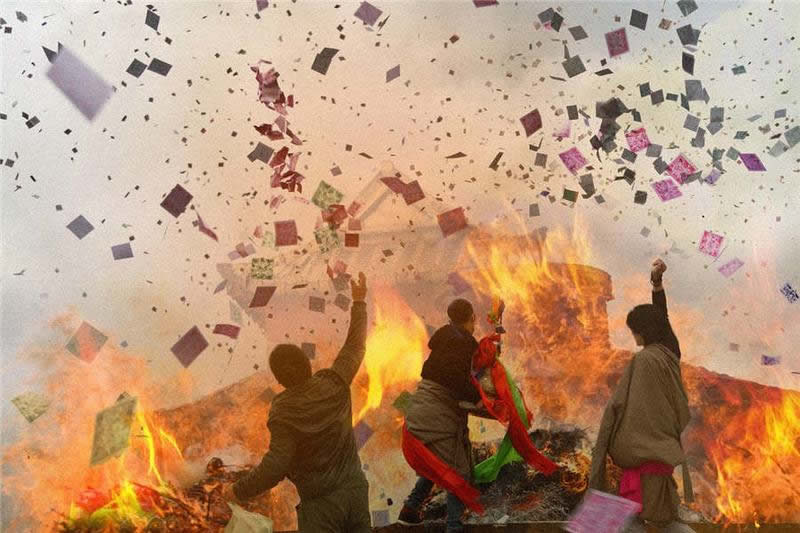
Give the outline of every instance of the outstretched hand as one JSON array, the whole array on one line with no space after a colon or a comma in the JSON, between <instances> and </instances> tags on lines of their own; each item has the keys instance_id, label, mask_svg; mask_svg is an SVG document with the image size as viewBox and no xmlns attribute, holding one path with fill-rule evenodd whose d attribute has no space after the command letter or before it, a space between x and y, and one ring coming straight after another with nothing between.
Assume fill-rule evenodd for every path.
<instances>
[{"instance_id":1,"label":"outstretched hand","mask_svg":"<svg viewBox=\"0 0 800 533\"><path fill-rule=\"evenodd\" d=\"M357 284L353 279L350 279L352 300L355 302L361 302L365 301L366 294L367 292L366 277L363 272L359 272L359 280Z\"/></svg>"}]
</instances>

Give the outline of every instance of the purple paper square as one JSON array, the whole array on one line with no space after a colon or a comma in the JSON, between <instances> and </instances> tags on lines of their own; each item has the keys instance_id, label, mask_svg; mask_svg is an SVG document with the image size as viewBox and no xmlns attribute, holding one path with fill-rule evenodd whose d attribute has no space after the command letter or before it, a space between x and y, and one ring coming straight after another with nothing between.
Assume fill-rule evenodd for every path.
<instances>
[{"instance_id":1,"label":"purple paper square","mask_svg":"<svg viewBox=\"0 0 800 533\"><path fill-rule=\"evenodd\" d=\"M348 311L350 307L351 302L350 298L340 293L335 297L334 301L334 305L335 305L344 311Z\"/></svg>"},{"instance_id":2,"label":"purple paper square","mask_svg":"<svg viewBox=\"0 0 800 533\"><path fill-rule=\"evenodd\" d=\"M194 326L176 343L172 346L171 351L184 367L188 367L207 347L208 343L198 328Z\"/></svg>"},{"instance_id":3,"label":"purple paper square","mask_svg":"<svg viewBox=\"0 0 800 533\"><path fill-rule=\"evenodd\" d=\"M301 349L308 358L312 360L315 358L316 352L316 345L313 343L309 343L305 342L301 344Z\"/></svg>"},{"instance_id":4,"label":"purple paper square","mask_svg":"<svg viewBox=\"0 0 800 533\"><path fill-rule=\"evenodd\" d=\"M757 155L753 153L740 153L740 158L744 164L746 168L750 171L765 171L766 169L761 161Z\"/></svg>"},{"instance_id":5,"label":"purple paper square","mask_svg":"<svg viewBox=\"0 0 800 533\"><path fill-rule=\"evenodd\" d=\"M253 297L249 305L249 308L257 308L266 306L276 291L276 287L272 286L260 286L262 287L257 287Z\"/></svg>"},{"instance_id":6,"label":"purple paper square","mask_svg":"<svg viewBox=\"0 0 800 533\"><path fill-rule=\"evenodd\" d=\"M620 55L629 51L629 47L625 27L605 34L605 37L610 57L614 57Z\"/></svg>"},{"instance_id":7,"label":"purple paper square","mask_svg":"<svg viewBox=\"0 0 800 533\"><path fill-rule=\"evenodd\" d=\"M745 264L738 258L734 258L719 268L718 270L723 276L728 277L732 275L740 268Z\"/></svg>"},{"instance_id":8,"label":"purple paper square","mask_svg":"<svg viewBox=\"0 0 800 533\"><path fill-rule=\"evenodd\" d=\"M542 119L538 109L537 109L527 114L520 119L524 128L526 136L527 137L531 135L537 131L542 127Z\"/></svg>"},{"instance_id":9,"label":"purple paper square","mask_svg":"<svg viewBox=\"0 0 800 533\"><path fill-rule=\"evenodd\" d=\"M133 258L133 254L131 246L129 242L118 245L112 246L112 254L114 259L117 260L129 258Z\"/></svg>"},{"instance_id":10,"label":"purple paper square","mask_svg":"<svg viewBox=\"0 0 800 533\"><path fill-rule=\"evenodd\" d=\"M772 366L780 364L780 357L771 356L767 355L762 355L761 358L761 364L767 366Z\"/></svg>"},{"instance_id":11,"label":"purple paper square","mask_svg":"<svg viewBox=\"0 0 800 533\"><path fill-rule=\"evenodd\" d=\"M391 69L386 72L386 81L387 83L392 81L400 76L400 66L398 65Z\"/></svg>"},{"instance_id":12,"label":"purple paper square","mask_svg":"<svg viewBox=\"0 0 800 533\"><path fill-rule=\"evenodd\" d=\"M293 219L286 221L277 221L274 223L275 231L275 247L296 245L298 242L298 237L296 223Z\"/></svg>"},{"instance_id":13,"label":"purple paper square","mask_svg":"<svg viewBox=\"0 0 800 533\"><path fill-rule=\"evenodd\" d=\"M402 195L407 205L410 205L425 198L424 193L418 181L414 180L406 185Z\"/></svg>"},{"instance_id":14,"label":"purple paper square","mask_svg":"<svg viewBox=\"0 0 800 533\"><path fill-rule=\"evenodd\" d=\"M160 204L164 209L177 218L182 213L183 213L193 197L192 195L179 184L177 184Z\"/></svg>"},{"instance_id":15,"label":"purple paper square","mask_svg":"<svg viewBox=\"0 0 800 533\"><path fill-rule=\"evenodd\" d=\"M360 450L374 433L373 429L362 419L353 429L355 440L357 445L357 449Z\"/></svg>"},{"instance_id":16,"label":"purple paper square","mask_svg":"<svg viewBox=\"0 0 800 533\"><path fill-rule=\"evenodd\" d=\"M662 181L656 182L652 184L652 187L661 200L665 202L681 196L682 194L678 187L672 179L669 178Z\"/></svg>"},{"instance_id":17,"label":"purple paper square","mask_svg":"<svg viewBox=\"0 0 800 533\"><path fill-rule=\"evenodd\" d=\"M626 133L626 137L629 147L632 152L637 152L647 148L651 144L644 127Z\"/></svg>"},{"instance_id":18,"label":"purple paper square","mask_svg":"<svg viewBox=\"0 0 800 533\"><path fill-rule=\"evenodd\" d=\"M724 237L709 231L704 231L699 247L700 251L715 258L720 255L722 244Z\"/></svg>"},{"instance_id":19,"label":"purple paper square","mask_svg":"<svg viewBox=\"0 0 800 533\"><path fill-rule=\"evenodd\" d=\"M321 297L309 296L309 309L312 311L319 312L321 313L325 311L325 299Z\"/></svg>"},{"instance_id":20,"label":"purple paper square","mask_svg":"<svg viewBox=\"0 0 800 533\"><path fill-rule=\"evenodd\" d=\"M91 232L94 228L82 215L80 215L67 225L67 227L74 235L80 239L84 238L87 234Z\"/></svg>"},{"instance_id":21,"label":"purple paper square","mask_svg":"<svg viewBox=\"0 0 800 533\"><path fill-rule=\"evenodd\" d=\"M577 148L574 147L558 155L569 171L574 174L587 163L585 159Z\"/></svg>"},{"instance_id":22,"label":"purple paper square","mask_svg":"<svg viewBox=\"0 0 800 533\"><path fill-rule=\"evenodd\" d=\"M683 154L679 154L667 167L667 173L680 184L683 184L686 178L696 172L696 168Z\"/></svg>"},{"instance_id":23,"label":"purple paper square","mask_svg":"<svg viewBox=\"0 0 800 533\"><path fill-rule=\"evenodd\" d=\"M714 168L705 179L706 183L713 185L718 181L721 176L721 172L718 168Z\"/></svg>"},{"instance_id":24,"label":"purple paper square","mask_svg":"<svg viewBox=\"0 0 800 533\"><path fill-rule=\"evenodd\" d=\"M67 48L63 48L58 54L46 75L79 110L90 121L94 119L110 97L112 93L112 87L108 84L93 70Z\"/></svg>"},{"instance_id":25,"label":"purple paper square","mask_svg":"<svg viewBox=\"0 0 800 533\"><path fill-rule=\"evenodd\" d=\"M357 10L354 15L365 23L370 26L374 25L375 23L381 15L382 11L376 7L372 5L367 2L362 2Z\"/></svg>"},{"instance_id":26,"label":"purple paper square","mask_svg":"<svg viewBox=\"0 0 800 533\"><path fill-rule=\"evenodd\" d=\"M633 501L606 493L590 489L579 506L570 517L565 529L571 533L615 533L619 532L627 520L641 509L641 505Z\"/></svg>"}]
</instances>

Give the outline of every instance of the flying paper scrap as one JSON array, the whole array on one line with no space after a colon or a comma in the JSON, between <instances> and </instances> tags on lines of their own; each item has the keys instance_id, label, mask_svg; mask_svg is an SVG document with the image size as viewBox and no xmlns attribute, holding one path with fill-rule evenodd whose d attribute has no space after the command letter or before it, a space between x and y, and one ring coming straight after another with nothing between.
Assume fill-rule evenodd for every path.
<instances>
[{"instance_id":1,"label":"flying paper scrap","mask_svg":"<svg viewBox=\"0 0 800 533\"><path fill-rule=\"evenodd\" d=\"M95 358L100 350L104 345L108 338L101 332L86 322L83 322L76 332L65 346L68 351L77 357L87 362L92 362Z\"/></svg>"},{"instance_id":2,"label":"flying paper scrap","mask_svg":"<svg viewBox=\"0 0 800 533\"><path fill-rule=\"evenodd\" d=\"M331 205L340 203L344 196L341 192L336 189L323 180L320 183L312 198L312 203L323 210L327 210Z\"/></svg>"},{"instance_id":3,"label":"flying paper scrap","mask_svg":"<svg viewBox=\"0 0 800 533\"><path fill-rule=\"evenodd\" d=\"M641 509L641 505L633 501L606 493L590 489L586 494L582 503L571 516L565 529L571 533L618 533L629 519Z\"/></svg>"},{"instance_id":4,"label":"flying paper scrap","mask_svg":"<svg viewBox=\"0 0 800 533\"><path fill-rule=\"evenodd\" d=\"M131 396L124 392L115 404L97 413L95 422L93 443L90 464L93 466L104 462L110 458L119 454L129 446L130 430L137 404L137 398Z\"/></svg>"},{"instance_id":5,"label":"flying paper scrap","mask_svg":"<svg viewBox=\"0 0 800 533\"><path fill-rule=\"evenodd\" d=\"M720 255L721 248L724 237L709 231L704 231L699 247L700 251L715 258Z\"/></svg>"},{"instance_id":6,"label":"flying paper scrap","mask_svg":"<svg viewBox=\"0 0 800 533\"><path fill-rule=\"evenodd\" d=\"M176 343L172 346L171 351L184 367L188 367L208 346L208 343L198 328L194 326Z\"/></svg>"},{"instance_id":7,"label":"flying paper scrap","mask_svg":"<svg viewBox=\"0 0 800 533\"><path fill-rule=\"evenodd\" d=\"M87 119L93 120L105 104L112 94L112 87L108 84L93 70L66 47L59 51L46 75Z\"/></svg>"},{"instance_id":8,"label":"flying paper scrap","mask_svg":"<svg viewBox=\"0 0 800 533\"><path fill-rule=\"evenodd\" d=\"M745 264L738 258L734 258L719 268L718 270L724 277L730 277L734 273Z\"/></svg>"},{"instance_id":9,"label":"flying paper scrap","mask_svg":"<svg viewBox=\"0 0 800 533\"><path fill-rule=\"evenodd\" d=\"M28 422L32 422L46 412L51 402L45 397L39 394L31 392L26 392L12 399L12 402Z\"/></svg>"}]
</instances>

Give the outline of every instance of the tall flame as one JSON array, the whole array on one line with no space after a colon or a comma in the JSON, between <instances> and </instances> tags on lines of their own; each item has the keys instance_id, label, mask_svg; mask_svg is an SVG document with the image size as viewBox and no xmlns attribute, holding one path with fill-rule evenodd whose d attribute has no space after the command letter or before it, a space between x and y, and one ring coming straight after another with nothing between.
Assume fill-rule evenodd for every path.
<instances>
[{"instance_id":1,"label":"tall flame","mask_svg":"<svg viewBox=\"0 0 800 533\"><path fill-rule=\"evenodd\" d=\"M418 381L421 372L427 336L425 325L412 309L393 290L387 289L379 289L375 307L375 322L367 338L364 366L369 379L367 397L360 411L354 419L354 423L360 421L370 411L380 407L387 388L393 385L412 383Z\"/></svg>"},{"instance_id":2,"label":"tall flame","mask_svg":"<svg viewBox=\"0 0 800 533\"><path fill-rule=\"evenodd\" d=\"M729 412L730 420L722 432L706 444L709 457L715 466L718 488L716 503L718 513L717 520L741 522L753 521L800 520L800 491L797 487L797 481L800 474L800 393L792 391L780 391L776 397L762 397L747 406L739 406L738 412ZM736 399L729 399L732 405L737 405ZM787 515L789 508L794 510Z\"/></svg>"}]
</instances>

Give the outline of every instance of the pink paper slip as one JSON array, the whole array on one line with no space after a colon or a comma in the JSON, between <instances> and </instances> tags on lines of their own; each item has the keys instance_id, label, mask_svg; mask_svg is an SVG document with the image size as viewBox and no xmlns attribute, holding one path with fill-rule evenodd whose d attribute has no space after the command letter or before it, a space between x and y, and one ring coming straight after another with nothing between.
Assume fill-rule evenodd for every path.
<instances>
[{"instance_id":1,"label":"pink paper slip","mask_svg":"<svg viewBox=\"0 0 800 533\"><path fill-rule=\"evenodd\" d=\"M641 509L641 505L633 501L606 493L590 489L586 494L583 501L571 516L565 529L571 533L618 533L628 520Z\"/></svg>"}]
</instances>

